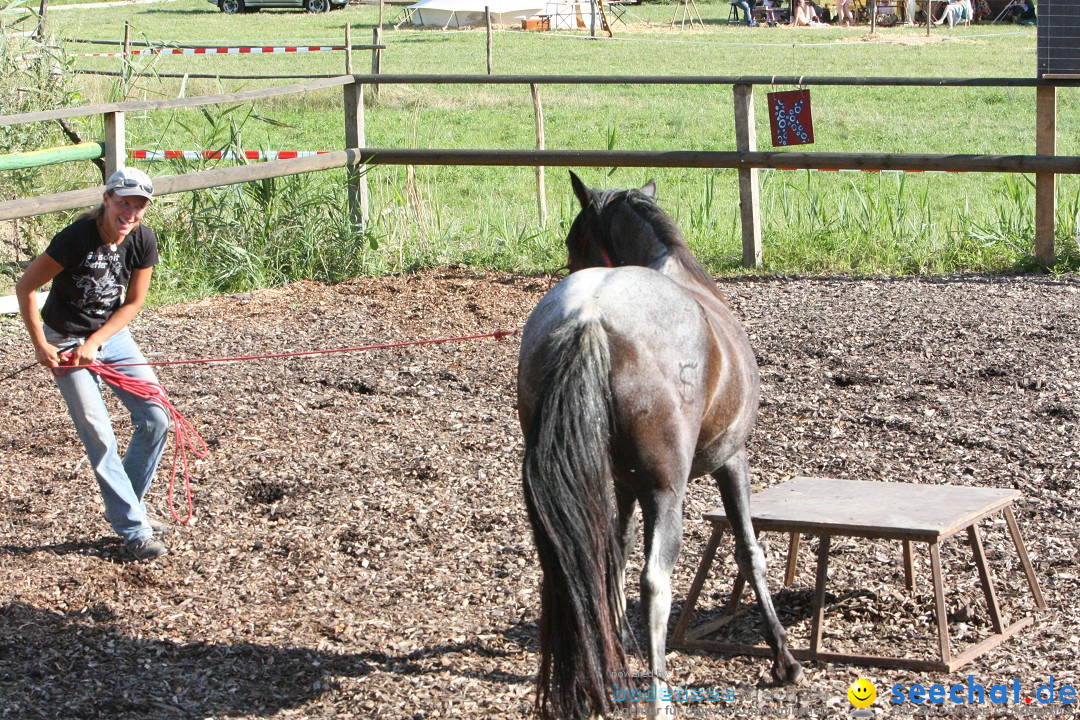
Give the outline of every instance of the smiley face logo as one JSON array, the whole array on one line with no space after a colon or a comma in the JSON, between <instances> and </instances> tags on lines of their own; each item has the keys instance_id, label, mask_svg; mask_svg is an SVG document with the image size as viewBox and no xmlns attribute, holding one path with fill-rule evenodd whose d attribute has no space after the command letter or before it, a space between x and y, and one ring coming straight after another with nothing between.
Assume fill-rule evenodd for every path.
<instances>
[{"instance_id":1,"label":"smiley face logo","mask_svg":"<svg viewBox=\"0 0 1080 720\"><path fill-rule=\"evenodd\" d=\"M860 709L865 708L872 704L876 698L876 688L870 681L863 678L858 678L848 689L848 698L852 705Z\"/></svg>"}]
</instances>

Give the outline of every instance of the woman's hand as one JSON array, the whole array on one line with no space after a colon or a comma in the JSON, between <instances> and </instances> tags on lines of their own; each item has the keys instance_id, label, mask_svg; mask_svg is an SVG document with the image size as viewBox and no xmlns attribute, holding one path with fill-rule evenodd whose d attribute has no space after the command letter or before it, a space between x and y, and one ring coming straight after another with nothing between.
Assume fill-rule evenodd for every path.
<instances>
[{"instance_id":1,"label":"woman's hand","mask_svg":"<svg viewBox=\"0 0 1080 720\"><path fill-rule=\"evenodd\" d=\"M35 347L35 357L37 362L42 366L51 368L59 366L62 360L60 356L60 349L47 343L43 345Z\"/></svg>"},{"instance_id":2,"label":"woman's hand","mask_svg":"<svg viewBox=\"0 0 1080 720\"><path fill-rule=\"evenodd\" d=\"M70 350L69 359L69 364L75 366L92 364L96 360L100 345L88 338L85 342L76 346Z\"/></svg>"}]
</instances>

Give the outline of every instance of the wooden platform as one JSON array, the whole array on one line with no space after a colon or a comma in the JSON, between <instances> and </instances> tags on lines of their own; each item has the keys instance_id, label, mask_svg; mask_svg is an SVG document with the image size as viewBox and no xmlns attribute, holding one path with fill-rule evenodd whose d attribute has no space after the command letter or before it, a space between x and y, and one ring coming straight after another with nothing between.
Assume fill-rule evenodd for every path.
<instances>
[{"instance_id":1,"label":"wooden platform","mask_svg":"<svg viewBox=\"0 0 1080 720\"><path fill-rule=\"evenodd\" d=\"M1003 514L1038 609L1046 607L1012 510L1012 502L1021 495L1017 490L852 481L800 476L751 496L751 513L755 532L779 531L791 534L784 585L794 582L797 553L802 532L820 536L809 649L792 649L796 658L929 671L953 671L997 645L1034 621L1030 615L1010 624L1002 615L995 593L978 526L980 521L999 512ZM907 589L915 589L912 542L925 542L929 547L941 661L829 652L821 649L830 538L835 535L901 540ZM962 531L967 531L994 633L955 657L951 655L940 558L940 542ZM694 609L713 562L723 531L729 527L724 511L718 508L703 515L714 527L669 645L673 647L713 650L743 654L770 654L770 648L706 640L707 636L729 623L742 595L746 580L737 576L726 616L689 630Z\"/></svg>"}]
</instances>

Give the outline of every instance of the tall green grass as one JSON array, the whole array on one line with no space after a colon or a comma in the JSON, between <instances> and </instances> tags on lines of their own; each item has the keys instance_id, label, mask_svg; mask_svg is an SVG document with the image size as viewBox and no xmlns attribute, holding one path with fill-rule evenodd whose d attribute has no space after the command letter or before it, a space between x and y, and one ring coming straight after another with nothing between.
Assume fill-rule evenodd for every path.
<instances>
[{"instance_id":1,"label":"tall green grass","mask_svg":"<svg viewBox=\"0 0 1080 720\"><path fill-rule=\"evenodd\" d=\"M994 214L987 218L973 211L969 202L954 203L951 184L945 177L936 182L903 174L841 174L765 171L761 173L761 211L763 222L764 273L938 274L965 271L1004 273L1032 272L1042 267L1033 255L1034 217L1033 181L1025 175L995 175L989 186ZM730 173L718 172L706 176L699 203L689 208L683 227L692 248L714 272L739 272L741 260L741 229L737 221L718 220L714 207L716 182L731 181ZM1080 264L1080 196L1075 187L1058 190L1057 272L1075 272Z\"/></svg>"}]
</instances>

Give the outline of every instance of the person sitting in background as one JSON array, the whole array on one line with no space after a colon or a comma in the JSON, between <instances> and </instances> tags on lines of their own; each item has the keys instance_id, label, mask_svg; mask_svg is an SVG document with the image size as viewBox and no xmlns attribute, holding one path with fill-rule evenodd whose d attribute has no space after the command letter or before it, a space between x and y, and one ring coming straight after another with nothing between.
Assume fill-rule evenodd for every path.
<instances>
[{"instance_id":1,"label":"person sitting in background","mask_svg":"<svg viewBox=\"0 0 1080 720\"><path fill-rule=\"evenodd\" d=\"M1020 0L1019 2L1015 2L1013 7L1009 11L1008 17L1012 22L1024 25L1036 25L1037 23L1035 4L1032 0Z\"/></svg>"},{"instance_id":2,"label":"person sitting in background","mask_svg":"<svg viewBox=\"0 0 1080 720\"><path fill-rule=\"evenodd\" d=\"M969 0L951 0L943 8L941 16L934 24L939 26L948 20L950 28L954 27L959 22L969 23L973 15L972 7Z\"/></svg>"},{"instance_id":3,"label":"person sitting in background","mask_svg":"<svg viewBox=\"0 0 1080 720\"><path fill-rule=\"evenodd\" d=\"M819 19L816 9L809 0L797 0L797 6L793 17L792 26L808 26L819 27L825 25Z\"/></svg>"},{"instance_id":4,"label":"person sitting in background","mask_svg":"<svg viewBox=\"0 0 1080 720\"><path fill-rule=\"evenodd\" d=\"M777 15L777 0L763 0L763 5L767 24L771 27L776 27L778 18Z\"/></svg>"},{"instance_id":5,"label":"person sitting in background","mask_svg":"<svg viewBox=\"0 0 1080 720\"><path fill-rule=\"evenodd\" d=\"M730 4L738 8L741 8L744 14L745 24L749 27L756 27L757 23L753 20L752 13L753 8L756 3L756 0L730 0Z\"/></svg>"}]
</instances>

